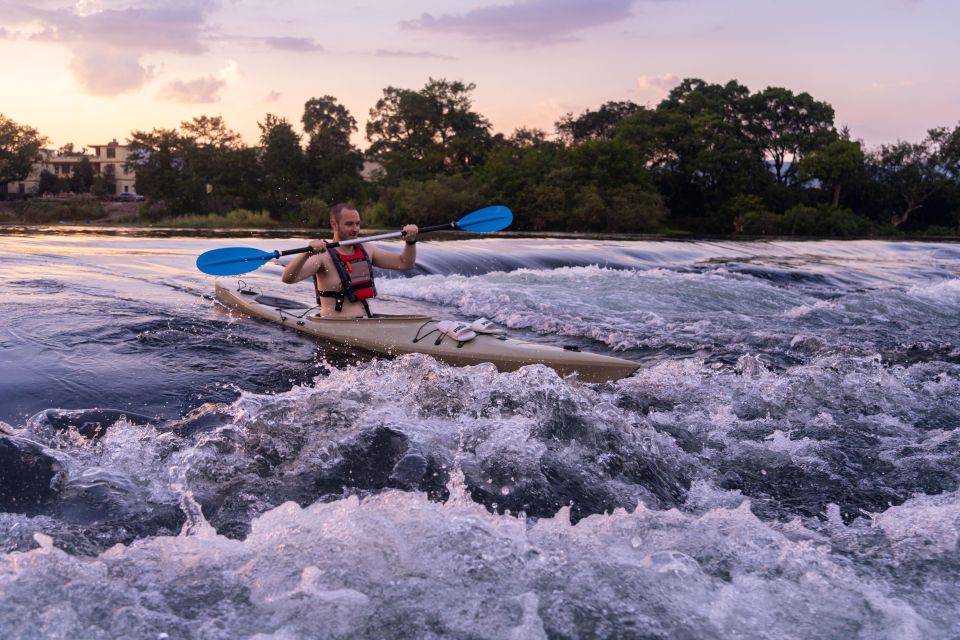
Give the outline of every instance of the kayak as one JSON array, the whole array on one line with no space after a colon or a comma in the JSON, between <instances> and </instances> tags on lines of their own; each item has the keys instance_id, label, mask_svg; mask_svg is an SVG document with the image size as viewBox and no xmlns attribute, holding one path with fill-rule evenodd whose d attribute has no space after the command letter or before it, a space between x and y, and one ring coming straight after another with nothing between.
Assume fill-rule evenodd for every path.
<instances>
[{"instance_id":1,"label":"kayak","mask_svg":"<svg viewBox=\"0 0 960 640\"><path fill-rule=\"evenodd\" d=\"M581 351L575 346L554 346L500 335L478 334L470 340L460 341L437 329L440 322L427 315L407 314L376 314L371 318L321 318L318 309L301 302L273 296L249 289L232 289L217 281L215 291L216 300L231 310L278 324L312 336L350 347L378 354L393 356L411 353L424 353L453 366L469 366L490 362L503 372L513 371L527 365L542 364L552 368L562 375L576 374L585 382L605 382L628 377L640 367L638 363L619 358Z\"/></svg>"}]
</instances>

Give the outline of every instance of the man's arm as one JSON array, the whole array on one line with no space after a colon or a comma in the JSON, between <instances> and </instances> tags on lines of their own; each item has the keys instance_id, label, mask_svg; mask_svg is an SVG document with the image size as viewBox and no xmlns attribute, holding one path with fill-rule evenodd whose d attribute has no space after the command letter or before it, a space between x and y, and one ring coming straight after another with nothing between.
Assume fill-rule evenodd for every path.
<instances>
[{"instance_id":1,"label":"man's arm","mask_svg":"<svg viewBox=\"0 0 960 640\"><path fill-rule=\"evenodd\" d=\"M281 279L285 284L292 284L300 281L326 270L323 260L323 254L326 250L325 244L319 240L313 240L308 244L314 251L314 253L305 253L297 254L284 269Z\"/></svg>"},{"instance_id":2,"label":"man's arm","mask_svg":"<svg viewBox=\"0 0 960 640\"><path fill-rule=\"evenodd\" d=\"M370 254L374 265L381 268L401 270L408 270L416 267L416 247L414 243L416 242L418 229L416 225L406 225L402 230L407 233L404 237L405 243L400 254L396 254L377 248L371 248Z\"/></svg>"}]
</instances>

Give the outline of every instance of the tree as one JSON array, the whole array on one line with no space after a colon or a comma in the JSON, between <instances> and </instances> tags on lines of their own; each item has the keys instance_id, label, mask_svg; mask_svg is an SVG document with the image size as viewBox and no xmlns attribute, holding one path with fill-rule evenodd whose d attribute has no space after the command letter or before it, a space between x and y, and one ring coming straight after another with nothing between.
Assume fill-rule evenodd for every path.
<instances>
[{"instance_id":1,"label":"tree","mask_svg":"<svg viewBox=\"0 0 960 640\"><path fill-rule=\"evenodd\" d=\"M67 143L57 150L57 155L61 157L67 157L80 156L84 155L85 148L80 150L76 152L74 143Z\"/></svg>"},{"instance_id":2,"label":"tree","mask_svg":"<svg viewBox=\"0 0 960 640\"><path fill-rule=\"evenodd\" d=\"M59 181L56 175L48 170L45 169L41 171L39 176L38 189L38 194L42 195L47 193L54 194L60 194L60 188Z\"/></svg>"},{"instance_id":3,"label":"tree","mask_svg":"<svg viewBox=\"0 0 960 640\"><path fill-rule=\"evenodd\" d=\"M573 215L569 218L578 230L599 230L611 232L638 232L651 230L660 224L666 211L637 148L623 141L598 139L584 142L573 148L566 157L564 181L572 188Z\"/></svg>"},{"instance_id":4,"label":"tree","mask_svg":"<svg viewBox=\"0 0 960 640\"><path fill-rule=\"evenodd\" d=\"M587 110L575 119L572 113L568 113L554 124L559 137L565 144L572 145L583 141L610 137L618 124L626 117L643 108L630 101L609 101L601 106L597 111Z\"/></svg>"},{"instance_id":5,"label":"tree","mask_svg":"<svg viewBox=\"0 0 960 640\"><path fill-rule=\"evenodd\" d=\"M521 127L516 129L509 139L509 144L518 149L529 148L539 148L548 143L545 131L535 128L531 128ZM502 141L498 139L494 144Z\"/></svg>"},{"instance_id":6,"label":"tree","mask_svg":"<svg viewBox=\"0 0 960 640\"><path fill-rule=\"evenodd\" d=\"M830 143L821 149L814 152L802 161L799 171L801 179L805 181L811 178L818 180L826 187L832 190L832 204L835 208L839 206L841 191L844 184L851 180L863 171L864 161L864 155L860 143L844 139L839 139Z\"/></svg>"},{"instance_id":7,"label":"tree","mask_svg":"<svg viewBox=\"0 0 960 640\"><path fill-rule=\"evenodd\" d=\"M34 128L24 125L20 125L0 113L0 198L6 195L8 183L23 180L29 175L34 163L40 160L40 152L47 139Z\"/></svg>"},{"instance_id":8,"label":"tree","mask_svg":"<svg viewBox=\"0 0 960 640\"><path fill-rule=\"evenodd\" d=\"M373 109L366 127L366 137L372 143L367 153L384 163L388 178L395 181L405 178L424 179L442 173L451 174L472 170L479 165L490 145L490 124L483 116L473 111L470 93L476 88L474 83L452 82L430 78L425 87L419 91L387 87Z\"/></svg>"},{"instance_id":9,"label":"tree","mask_svg":"<svg viewBox=\"0 0 960 640\"><path fill-rule=\"evenodd\" d=\"M735 81L723 85L707 83L698 79L684 79L654 110L640 109L623 119L614 133L616 139L634 145L640 152L641 162L649 168L674 217L700 232L729 232L734 221L728 214L727 201L738 194L759 192L771 179L764 165L762 154L746 133L745 127L749 90Z\"/></svg>"},{"instance_id":10,"label":"tree","mask_svg":"<svg viewBox=\"0 0 960 640\"><path fill-rule=\"evenodd\" d=\"M519 229L536 229L535 219L544 216L544 203L538 188L542 186L551 174L560 169L565 151L560 143L546 140L544 133L520 129L515 132L509 140L499 140L485 157L484 163L471 175L474 187L487 201L503 203L511 208L514 214L514 226Z\"/></svg>"},{"instance_id":11,"label":"tree","mask_svg":"<svg viewBox=\"0 0 960 640\"><path fill-rule=\"evenodd\" d=\"M343 105L339 104L336 98L327 94L320 98L312 98L305 103L302 121L305 134L312 140L321 140L327 145L340 147L344 149L352 147L351 136L357 129L357 121Z\"/></svg>"},{"instance_id":12,"label":"tree","mask_svg":"<svg viewBox=\"0 0 960 640\"><path fill-rule=\"evenodd\" d=\"M326 95L319 98L312 98L305 103L302 121L305 133L309 137L306 154L307 177L314 192L327 202L336 202L349 200L358 196L362 188L362 180L359 175L363 164L363 156L351 141L352 134L357 131L357 123L349 111L332 96Z\"/></svg>"},{"instance_id":13,"label":"tree","mask_svg":"<svg viewBox=\"0 0 960 640\"><path fill-rule=\"evenodd\" d=\"M199 206L204 194L204 186L184 178L186 163L183 140L175 129L154 129L150 132L132 131L129 141L130 152L127 162L128 167L136 172L136 191L156 202L163 203L172 213L180 213L190 211L200 211Z\"/></svg>"},{"instance_id":14,"label":"tree","mask_svg":"<svg viewBox=\"0 0 960 640\"><path fill-rule=\"evenodd\" d=\"M919 143L900 141L891 145L883 145L869 157L868 168L875 185L885 192L892 212L890 221L896 228L906 223L915 212L923 207L928 198L948 185L957 185L960 178L960 125L952 131L946 128L929 129L925 139Z\"/></svg>"},{"instance_id":15,"label":"tree","mask_svg":"<svg viewBox=\"0 0 960 640\"><path fill-rule=\"evenodd\" d=\"M239 135L227 127L222 117L200 116L181 123L180 130L168 129L155 129L151 132L133 131L130 138L131 155L127 166L137 172L137 191L149 197L155 204L154 210L160 214L206 213L211 212L223 214L235 208L260 208L261 171L258 165L257 150L244 146Z\"/></svg>"},{"instance_id":16,"label":"tree","mask_svg":"<svg viewBox=\"0 0 960 640\"><path fill-rule=\"evenodd\" d=\"M116 171L114 165L110 164L105 167L103 174L103 179L104 191L106 195L111 195L116 194L117 185L116 178Z\"/></svg>"},{"instance_id":17,"label":"tree","mask_svg":"<svg viewBox=\"0 0 960 640\"><path fill-rule=\"evenodd\" d=\"M305 178L304 156L300 143L300 137L286 119L267 113L262 123L257 122L261 132L260 141L260 163L262 174L264 199L267 209L274 214L288 211L297 206L304 186Z\"/></svg>"},{"instance_id":18,"label":"tree","mask_svg":"<svg viewBox=\"0 0 960 640\"><path fill-rule=\"evenodd\" d=\"M93 185L94 179L94 170L88 157L82 157L73 167L70 179L70 188L73 193L88 193Z\"/></svg>"},{"instance_id":19,"label":"tree","mask_svg":"<svg viewBox=\"0 0 960 640\"><path fill-rule=\"evenodd\" d=\"M806 92L796 94L785 88L769 87L763 91L753 94L746 102L746 131L765 157L772 158L777 182L789 184L797 178L796 163L800 162L806 154L823 147L838 137L834 128L834 110L828 103L816 101Z\"/></svg>"},{"instance_id":20,"label":"tree","mask_svg":"<svg viewBox=\"0 0 960 640\"><path fill-rule=\"evenodd\" d=\"M94 178L90 191L93 195L101 198L116 193L116 175L114 165L105 165L102 174Z\"/></svg>"},{"instance_id":21,"label":"tree","mask_svg":"<svg viewBox=\"0 0 960 640\"><path fill-rule=\"evenodd\" d=\"M196 146L226 151L243 147L240 134L228 128L222 116L200 116L188 121L181 122L181 135L183 139L192 141Z\"/></svg>"},{"instance_id":22,"label":"tree","mask_svg":"<svg viewBox=\"0 0 960 640\"><path fill-rule=\"evenodd\" d=\"M224 119L220 116L200 116L188 121L181 122L180 135L184 165L181 170L181 177L190 184L189 188L196 193L200 193L201 203L197 209L223 214L244 204L233 198L233 187L238 186L234 164L234 156L244 148L240 135L226 126Z\"/></svg>"}]
</instances>

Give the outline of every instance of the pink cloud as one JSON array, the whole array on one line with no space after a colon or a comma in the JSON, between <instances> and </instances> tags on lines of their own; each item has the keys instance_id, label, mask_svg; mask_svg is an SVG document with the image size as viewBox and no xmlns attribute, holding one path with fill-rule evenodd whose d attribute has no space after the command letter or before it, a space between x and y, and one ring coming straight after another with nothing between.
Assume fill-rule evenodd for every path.
<instances>
[{"instance_id":1,"label":"pink cloud","mask_svg":"<svg viewBox=\"0 0 960 640\"><path fill-rule=\"evenodd\" d=\"M171 101L192 104L219 102L219 91L226 86L226 82L214 76L207 76L187 81L174 81L164 86L157 95L161 99Z\"/></svg>"},{"instance_id":2,"label":"pink cloud","mask_svg":"<svg viewBox=\"0 0 960 640\"><path fill-rule=\"evenodd\" d=\"M507 42L514 44L542 44L573 40L576 32L592 27L614 23L628 18L633 0L518 0L510 4L496 5L478 8L464 13L435 16L424 12L419 19L401 22L401 28L437 33L463 35L477 40Z\"/></svg>"}]
</instances>

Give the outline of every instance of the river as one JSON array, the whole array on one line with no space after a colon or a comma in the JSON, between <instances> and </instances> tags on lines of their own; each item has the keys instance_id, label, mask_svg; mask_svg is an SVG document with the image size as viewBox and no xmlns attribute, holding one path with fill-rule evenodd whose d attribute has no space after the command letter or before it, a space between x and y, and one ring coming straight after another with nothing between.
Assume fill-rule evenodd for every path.
<instances>
[{"instance_id":1,"label":"river","mask_svg":"<svg viewBox=\"0 0 960 640\"><path fill-rule=\"evenodd\" d=\"M304 241L290 237L162 236L155 233L50 229L0 232L0 638L49 638L955 638L960 636L960 244L866 241L682 241L501 237L421 241L416 272L378 275L384 303L447 318L488 317L520 337L633 359L641 369L625 380L591 385L537 365L502 374L489 365L455 369L418 354L394 359L357 357L272 325L226 312L212 300L213 280L193 267L199 253L223 246L293 249ZM242 279L266 291L309 301L309 286L280 284L278 266L268 265Z\"/></svg>"}]
</instances>

